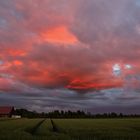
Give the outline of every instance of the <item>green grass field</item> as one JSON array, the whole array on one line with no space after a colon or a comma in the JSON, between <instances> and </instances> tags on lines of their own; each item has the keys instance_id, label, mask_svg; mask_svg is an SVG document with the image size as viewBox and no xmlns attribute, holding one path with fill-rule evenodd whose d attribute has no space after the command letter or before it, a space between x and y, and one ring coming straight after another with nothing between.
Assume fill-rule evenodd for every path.
<instances>
[{"instance_id":1,"label":"green grass field","mask_svg":"<svg viewBox=\"0 0 140 140\"><path fill-rule=\"evenodd\" d=\"M50 119L23 119L11 120L1 119L0 122L0 140L140 140L140 119L53 119L53 125Z\"/></svg>"}]
</instances>

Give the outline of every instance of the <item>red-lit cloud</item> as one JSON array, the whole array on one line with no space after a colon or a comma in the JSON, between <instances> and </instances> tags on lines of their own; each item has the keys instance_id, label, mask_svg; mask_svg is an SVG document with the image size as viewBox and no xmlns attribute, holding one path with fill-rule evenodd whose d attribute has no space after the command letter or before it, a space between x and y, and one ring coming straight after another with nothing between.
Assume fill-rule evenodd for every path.
<instances>
[{"instance_id":1,"label":"red-lit cloud","mask_svg":"<svg viewBox=\"0 0 140 140\"><path fill-rule=\"evenodd\" d=\"M52 43L69 44L67 45L71 44L75 44L77 41L76 37L70 33L66 27L65 26L61 26L59 27L55 27L50 29L45 32L41 33L41 36L44 42L45 41Z\"/></svg>"},{"instance_id":2,"label":"red-lit cloud","mask_svg":"<svg viewBox=\"0 0 140 140\"><path fill-rule=\"evenodd\" d=\"M23 2L15 1L15 7L12 7L14 12L2 18L4 19L6 28L2 27L1 35L3 38L1 48L2 51L1 56L3 63L1 67L3 73L7 73L13 75L17 80L36 86L50 88L65 88L80 91L96 90L123 86L123 80L122 76L115 77L112 70L112 66L120 62L122 66L127 64L135 65L139 70L138 66L139 50L137 36L138 36L137 31L133 31L133 36L127 34L131 28L136 26L121 18L122 15L118 13L120 11L113 11L113 4L111 8L108 4L101 6L101 1L97 5L98 9L93 13L89 9L95 9L94 4L95 2L88 1L86 6L81 0L81 4L79 1L75 2L73 1L69 3L72 7L67 9L68 4L63 1L63 5L59 5L56 1L52 2L47 0L40 4L36 0L35 2L27 1ZM119 8L125 13L124 9L123 5ZM127 70L123 70L123 76L125 76ZM120 6L120 3L116 3L116 6ZM134 66L132 72L136 71ZM101 18L96 18L98 14ZM15 16L15 21L11 19ZM112 22L117 17L116 22ZM8 20L13 21L8 24ZM133 14L138 13L135 10ZM68 13L64 13L66 9ZM108 12L112 10L112 14ZM128 17L130 19L132 13ZM9 33L13 31L13 35ZM9 6L12 3L8 2ZM123 29L123 24L126 25ZM6 6L8 4L3 2ZM121 30L118 33L117 30ZM135 48L135 51L131 50ZM47 3L48 10L46 7Z\"/></svg>"}]
</instances>

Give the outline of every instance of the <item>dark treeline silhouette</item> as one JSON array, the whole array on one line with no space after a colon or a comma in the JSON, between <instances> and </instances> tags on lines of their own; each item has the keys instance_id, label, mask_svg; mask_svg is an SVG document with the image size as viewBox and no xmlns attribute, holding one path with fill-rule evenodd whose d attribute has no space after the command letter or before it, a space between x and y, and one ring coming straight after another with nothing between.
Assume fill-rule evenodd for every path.
<instances>
[{"instance_id":1,"label":"dark treeline silhouette","mask_svg":"<svg viewBox=\"0 0 140 140\"><path fill-rule=\"evenodd\" d=\"M74 112L69 110L70 111L60 111L58 110L46 113L42 112L43 113L39 113L35 111L29 111L25 109L16 109L15 111L15 115L21 115L21 117L34 118L132 118L130 117L135 118L133 117L137 118L140 117L140 115L136 114L134 114L126 115L121 113L119 114L112 112L112 113L96 114L91 114L90 112L86 113L84 111L80 111L80 110Z\"/></svg>"}]
</instances>

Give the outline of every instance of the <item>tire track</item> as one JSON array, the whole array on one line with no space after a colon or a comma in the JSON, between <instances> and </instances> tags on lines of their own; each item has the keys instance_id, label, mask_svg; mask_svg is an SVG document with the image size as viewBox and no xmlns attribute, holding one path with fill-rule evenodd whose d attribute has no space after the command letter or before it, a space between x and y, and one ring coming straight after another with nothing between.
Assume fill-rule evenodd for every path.
<instances>
[{"instance_id":1,"label":"tire track","mask_svg":"<svg viewBox=\"0 0 140 140\"><path fill-rule=\"evenodd\" d=\"M59 130L57 126L52 119L50 119L51 121L53 132L57 132L58 134Z\"/></svg>"},{"instance_id":2,"label":"tire track","mask_svg":"<svg viewBox=\"0 0 140 140\"><path fill-rule=\"evenodd\" d=\"M28 131L30 134L35 135L39 127L43 124L46 119L44 119L42 120L36 124L33 128Z\"/></svg>"}]
</instances>

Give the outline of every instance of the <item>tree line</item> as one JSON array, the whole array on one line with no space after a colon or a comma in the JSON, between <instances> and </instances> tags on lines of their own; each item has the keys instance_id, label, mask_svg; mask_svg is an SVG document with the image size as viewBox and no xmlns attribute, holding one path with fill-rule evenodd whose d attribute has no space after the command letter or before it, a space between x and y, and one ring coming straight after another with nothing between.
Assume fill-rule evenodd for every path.
<instances>
[{"instance_id":1,"label":"tree line","mask_svg":"<svg viewBox=\"0 0 140 140\"><path fill-rule=\"evenodd\" d=\"M61 110L63 111L56 110L51 112L46 112L48 113L45 112L39 113L35 111L30 111L26 109L16 109L14 112L15 115L20 115L21 117L34 118L122 118L131 117L129 118L134 117L132 118L136 117L134 118L140 117L140 115L138 114L130 114L128 115L120 113L118 114L114 112L109 113L97 114L93 114L89 112L85 112L80 110L74 111L69 111L71 110L65 111Z\"/></svg>"}]
</instances>

